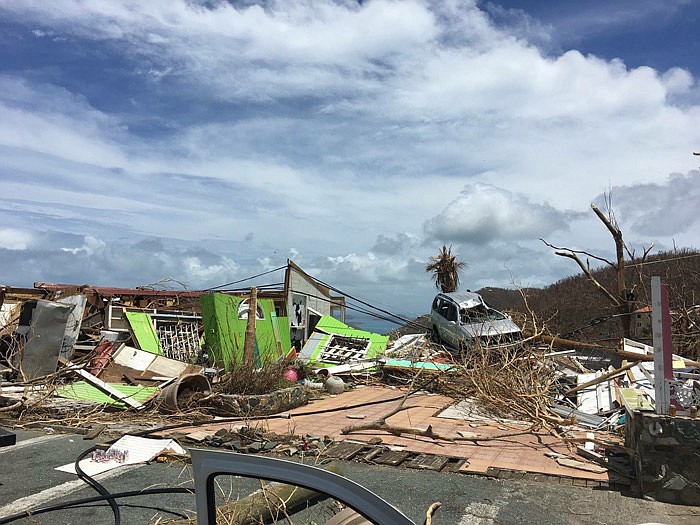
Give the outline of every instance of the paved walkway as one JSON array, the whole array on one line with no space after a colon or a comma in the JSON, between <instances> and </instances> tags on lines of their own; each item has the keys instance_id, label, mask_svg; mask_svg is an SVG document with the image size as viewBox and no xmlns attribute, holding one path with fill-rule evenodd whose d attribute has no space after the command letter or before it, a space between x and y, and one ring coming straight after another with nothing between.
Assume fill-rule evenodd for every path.
<instances>
[{"instance_id":1,"label":"paved walkway","mask_svg":"<svg viewBox=\"0 0 700 525\"><path fill-rule=\"evenodd\" d=\"M328 436L336 441L351 440L367 441L378 436L385 445L400 447L406 451L464 459L468 462L459 470L468 473L486 473L488 468L492 468L543 474L598 481L609 481L608 473L595 473L559 465L555 460L544 455L553 452L576 457L562 441L548 434L526 434L477 443L470 441L454 441L436 440L426 437L407 435L397 436L381 431L360 431L345 435L340 432L342 428L358 423L372 421L384 415L397 406L404 391L380 386L368 386L356 388L337 396L330 396L312 402L308 405L291 411L289 419L275 417L265 420L259 420L255 423L269 431L281 434ZM480 437L497 435L524 429L521 425L497 423L470 425L470 421L437 417L440 412L455 402L446 396L420 393L410 396L405 404L412 407L399 413L386 420L389 425L425 429L430 425L435 433L453 438L459 437L458 431L476 433ZM222 428L230 428L235 425L215 423L191 429L213 433ZM186 433L188 429L179 429Z\"/></svg>"}]
</instances>

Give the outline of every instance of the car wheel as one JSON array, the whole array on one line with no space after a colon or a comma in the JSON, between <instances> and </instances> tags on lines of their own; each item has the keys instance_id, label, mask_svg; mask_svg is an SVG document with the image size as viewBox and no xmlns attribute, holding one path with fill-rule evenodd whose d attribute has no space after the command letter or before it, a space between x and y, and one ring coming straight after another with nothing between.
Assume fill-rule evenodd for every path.
<instances>
[{"instance_id":1,"label":"car wheel","mask_svg":"<svg viewBox=\"0 0 700 525\"><path fill-rule=\"evenodd\" d=\"M431 339L434 343L441 344L442 342L437 328L434 324L432 327L431 335Z\"/></svg>"}]
</instances>

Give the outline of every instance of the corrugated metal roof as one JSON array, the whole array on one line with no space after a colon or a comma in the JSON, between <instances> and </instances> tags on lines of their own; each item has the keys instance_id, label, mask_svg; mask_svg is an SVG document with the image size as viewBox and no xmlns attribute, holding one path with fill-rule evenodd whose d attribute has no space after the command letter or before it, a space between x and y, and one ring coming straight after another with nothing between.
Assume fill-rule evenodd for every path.
<instances>
[{"instance_id":1,"label":"corrugated metal roof","mask_svg":"<svg viewBox=\"0 0 700 525\"><path fill-rule=\"evenodd\" d=\"M55 390L54 395L64 398L91 401L100 404L110 405L120 408L126 408L126 404L113 398L85 381L78 381L71 384L60 386ZM110 384L113 388L137 401L142 403L152 398L158 392L158 387L141 386L135 385Z\"/></svg>"}]
</instances>

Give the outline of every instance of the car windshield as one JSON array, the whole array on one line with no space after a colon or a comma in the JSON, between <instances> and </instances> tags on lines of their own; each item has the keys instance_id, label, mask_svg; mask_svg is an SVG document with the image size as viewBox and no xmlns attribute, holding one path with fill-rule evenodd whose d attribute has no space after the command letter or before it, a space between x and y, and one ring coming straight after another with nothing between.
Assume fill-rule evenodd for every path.
<instances>
[{"instance_id":1,"label":"car windshield","mask_svg":"<svg viewBox=\"0 0 700 525\"><path fill-rule=\"evenodd\" d=\"M484 322L505 319L505 315L482 304L471 308L460 308L460 319L462 324L482 323Z\"/></svg>"}]
</instances>

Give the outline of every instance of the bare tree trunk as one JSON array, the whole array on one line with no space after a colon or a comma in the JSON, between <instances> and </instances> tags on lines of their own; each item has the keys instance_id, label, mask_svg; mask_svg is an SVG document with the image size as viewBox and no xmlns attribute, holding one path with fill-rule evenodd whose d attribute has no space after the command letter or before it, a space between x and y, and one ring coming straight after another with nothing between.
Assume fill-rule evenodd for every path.
<instances>
[{"instance_id":1,"label":"bare tree trunk","mask_svg":"<svg viewBox=\"0 0 700 525\"><path fill-rule=\"evenodd\" d=\"M254 355L256 331L257 292L256 287L252 287L250 296L244 345L243 358L243 364L245 367L252 366L254 359Z\"/></svg>"},{"instance_id":2,"label":"bare tree trunk","mask_svg":"<svg viewBox=\"0 0 700 525\"><path fill-rule=\"evenodd\" d=\"M631 338L631 315L633 308L633 302L629 300L628 295L629 291L626 286L625 265L625 247L621 230L612 216L605 216L601 210L593 203L591 207L600 220L604 223L614 240L616 251L616 263L615 267L617 276L617 310L620 315L620 320L625 338Z\"/></svg>"},{"instance_id":3,"label":"bare tree trunk","mask_svg":"<svg viewBox=\"0 0 700 525\"><path fill-rule=\"evenodd\" d=\"M575 261L591 284L611 303L619 317L620 325L625 338L631 338L632 321L631 316L634 309L634 299L626 284L626 270L625 251L634 262L634 253L630 251L624 242L622 232L613 214L611 204L611 195L607 195L608 214L603 213L595 204L591 204L591 209L605 226L613 238L615 245L616 259L612 261L581 250L575 250L568 248L560 248L541 239L546 245L554 249L556 255L566 257ZM614 268L616 274L617 290L609 290L598 281L591 270L589 260L583 261L579 255L592 258L598 261L603 262ZM644 252L643 262L653 246L653 242Z\"/></svg>"}]
</instances>

